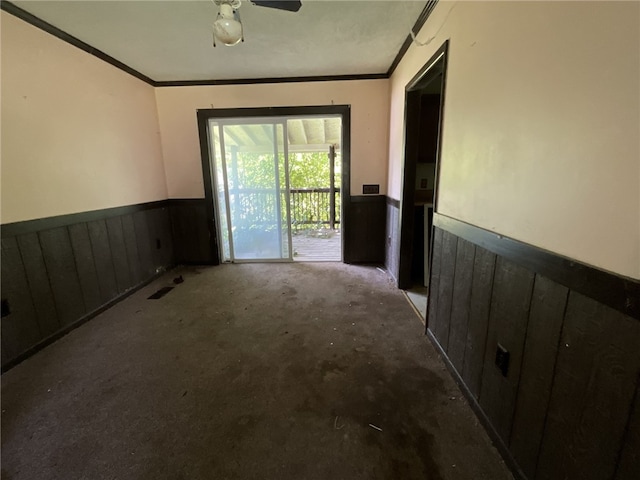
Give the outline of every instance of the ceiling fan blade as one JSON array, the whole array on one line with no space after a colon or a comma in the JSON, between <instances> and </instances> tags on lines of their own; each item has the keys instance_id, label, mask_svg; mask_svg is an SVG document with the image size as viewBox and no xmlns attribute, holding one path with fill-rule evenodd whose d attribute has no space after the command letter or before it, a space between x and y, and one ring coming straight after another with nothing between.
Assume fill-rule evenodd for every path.
<instances>
[{"instance_id":1,"label":"ceiling fan blade","mask_svg":"<svg viewBox=\"0 0 640 480\"><path fill-rule=\"evenodd\" d=\"M256 4L254 5L289 11L293 12L297 12L301 7L301 1L297 0L251 0L251 3Z\"/></svg>"}]
</instances>

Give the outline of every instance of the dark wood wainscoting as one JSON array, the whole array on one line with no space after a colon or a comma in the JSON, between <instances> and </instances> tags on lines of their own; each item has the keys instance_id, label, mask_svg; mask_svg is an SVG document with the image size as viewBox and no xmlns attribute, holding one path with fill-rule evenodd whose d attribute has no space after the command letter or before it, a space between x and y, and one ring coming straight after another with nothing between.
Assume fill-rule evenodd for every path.
<instances>
[{"instance_id":1,"label":"dark wood wainscoting","mask_svg":"<svg viewBox=\"0 0 640 480\"><path fill-rule=\"evenodd\" d=\"M344 227L349 230L346 236L343 255L345 263L355 263L378 264L383 265L385 261L386 197L381 195L350 196L348 220Z\"/></svg>"},{"instance_id":2,"label":"dark wood wainscoting","mask_svg":"<svg viewBox=\"0 0 640 480\"><path fill-rule=\"evenodd\" d=\"M640 322L636 303L640 298L640 282L589 267L441 215L436 215L431 289L427 333L443 355L450 369L515 473L522 478L548 480L561 478L631 480L640 472L640 399L638 395L640 367ZM508 352L506 369L497 367L497 351L501 348Z\"/></svg>"},{"instance_id":3,"label":"dark wood wainscoting","mask_svg":"<svg viewBox=\"0 0 640 480\"><path fill-rule=\"evenodd\" d=\"M343 212L345 223L344 248L343 256L345 263L384 264L385 260L386 197L382 195L363 195L361 196L351 196L349 201L344 203ZM171 199L167 201L169 206L173 231L175 262L179 264L219 264L215 217L208 208L206 199Z\"/></svg>"},{"instance_id":4,"label":"dark wood wainscoting","mask_svg":"<svg viewBox=\"0 0 640 480\"><path fill-rule=\"evenodd\" d=\"M2 370L5 371L149 282L157 275L176 264L218 264L215 228L209 219L206 199L170 199L155 202L39 219L2 225ZM353 197L344 207L349 208L350 234L345 259L349 263L384 264L385 210L385 197L381 195Z\"/></svg>"},{"instance_id":5,"label":"dark wood wainscoting","mask_svg":"<svg viewBox=\"0 0 640 480\"><path fill-rule=\"evenodd\" d=\"M167 201L162 201L13 223L2 225L2 297L3 309L1 323L3 371L9 368L128 295L174 264L174 250L170 216Z\"/></svg>"},{"instance_id":6,"label":"dark wood wainscoting","mask_svg":"<svg viewBox=\"0 0 640 480\"><path fill-rule=\"evenodd\" d=\"M174 243L175 263L180 264L219 264L218 251L215 226L209 218L206 199L172 199L168 201L169 205Z\"/></svg>"}]
</instances>

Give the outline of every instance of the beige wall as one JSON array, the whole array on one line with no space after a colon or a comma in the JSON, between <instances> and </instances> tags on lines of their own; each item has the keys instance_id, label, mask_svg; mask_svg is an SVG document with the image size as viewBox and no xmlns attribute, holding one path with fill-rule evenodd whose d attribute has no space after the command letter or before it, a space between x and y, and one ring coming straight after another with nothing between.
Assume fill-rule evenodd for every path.
<instances>
[{"instance_id":1,"label":"beige wall","mask_svg":"<svg viewBox=\"0 0 640 480\"><path fill-rule=\"evenodd\" d=\"M549 2L440 2L417 38L422 41L437 36L427 47L412 46L391 79L390 156L388 194L400 199L403 149L404 87L445 40L450 38L442 153L439 212L464 221L607 270L640 279L640 5L636 2Z\"/></svg>"},{"instance_id":2,"label":"beige wall","mask_svg":"<svg viewBox=\"0 0 640 480\"><path fill-rule=\"evenodd\" d=\"M157 200L167 198L153 87L70 45L2 11L1 52L2 56L1 113L2 117L1 146L2 189L1 222L6 223Z\"/></svg>"},{"instance_id":3,"label":"beige wall","mask_svg":"<svg viewBox=\"0 0 640 480\"><path fill-rule=\"evenodd\" d=\"M366 80L362 81L345 81L219 86L185 87L166 87L156 89L156 93L169 198L200 198L204 196L204 192L196 116L197 109L280 106L300 106L351 104L351 194L361 194L363 183L376 183L381 185L381 193L385 193L387 173L389 103L389 80Z\"/></svg>"}]
</instances>

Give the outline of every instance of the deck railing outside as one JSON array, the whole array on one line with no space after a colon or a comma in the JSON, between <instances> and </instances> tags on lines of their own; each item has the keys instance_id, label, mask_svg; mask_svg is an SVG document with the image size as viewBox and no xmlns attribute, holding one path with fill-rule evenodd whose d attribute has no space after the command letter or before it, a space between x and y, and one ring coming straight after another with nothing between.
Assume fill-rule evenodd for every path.
<instances>
[{"instance_id":1,"label":"deck railing outside","mask_svg":"<svg viewBox=\"0 0 640 480\"><path fill-rule=\"evenodd\" d=\"M290 190L290 197L291 219L292 229L297 230L305 229L310 227L336 229L340 222L340 189L332 189L328 188L303 188ZM333 199L331 198L333 190Z\"/></svg>"},{"instance_id":2,"label":"deck railing outside","mask_svg":"<svg viewBox=\"0 0 640 480\"><path fill-rule=\"evenodd\" d=\"M291 221L292 230L297 231L314 228L319 229L338 229L340 222L340 189L332 189L328 188L298 188L289 190ZM256 188L258 189L230 189L231 214L234 220L235 227L242 230L247 229L270 230L277 227L273 222L276 217L275 212L281 207L284 218L286 211L284 207L286 200L285 191L281 192L279 204L273 190Z\"/></svg>"}]
</instances>

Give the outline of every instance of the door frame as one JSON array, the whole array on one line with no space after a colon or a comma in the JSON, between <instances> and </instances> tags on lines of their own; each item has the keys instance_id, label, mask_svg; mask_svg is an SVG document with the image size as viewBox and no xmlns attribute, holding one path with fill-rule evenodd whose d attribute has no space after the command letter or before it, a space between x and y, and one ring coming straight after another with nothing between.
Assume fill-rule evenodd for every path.
<instances>
[{"instance_id":1,"label":"door frame","mask_svg":"<svg viewBox=\"0 0 640 480\"><path fill-rule=\"evenodd\" d=\"M314 117L334 115L340 115L341 119L342 138L341 153L342 157L341 176L341 213L340 211L342 254L343 262L347 262L351 255L347 248L350 243L348 229L350 209L350 153L351 149L350 126L350 105L328 105L324 106L276 107L260 107L213 109L197 109L197 120L204 186L207 209L207 225L209 233L209 248L212 253L214 266L220 264L220 254L218 242L218 233L213 186L213 167L210 154L211 149L208 125L210 119L266 117L296 117L307 116Z\"/></svg>"},{"instance_id":2,"label":"door frame","mask_svg":"<svg viewBox=\"0 0 640 480\"><path fill-rule=\"evenodd\" d=\"M446 40L442 45L407 84L405 88L404 145L404 156L402 197L400 217L400 247L397 286L401 289L408 289L411 285L411 275L412 253L413 247L415 186L420 132L420 90L438 75L442 73L442 82L439 120L439 130L437 140L433 205L433 213L437 213L440 172L440 166L446 83L448 51L449 40ZM432 273L433 226L430 233L429 261L429 279Z\"/></svg>"}]
</instances>

